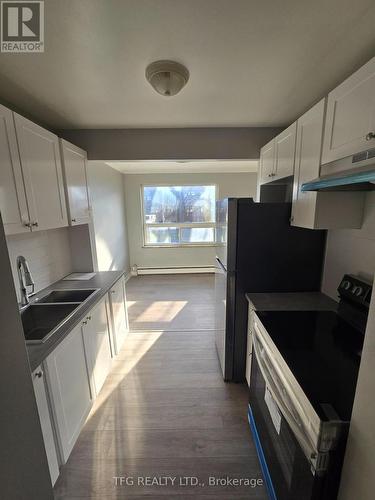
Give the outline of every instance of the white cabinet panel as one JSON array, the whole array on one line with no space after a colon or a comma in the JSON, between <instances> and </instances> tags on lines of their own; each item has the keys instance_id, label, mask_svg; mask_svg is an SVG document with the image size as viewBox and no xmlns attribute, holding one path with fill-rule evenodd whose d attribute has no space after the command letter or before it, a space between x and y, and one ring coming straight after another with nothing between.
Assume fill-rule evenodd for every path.
<instances>
[{"instance_id":1,"label":"white cabinet panel","mask_svg":"<svg viewBox=\"0 0 375 500\"><path fill-rule=\"evenodd\" d=\"M123 277L111 288L109 295L111 315L113 336L114 340L115 353L118 354L123 344L129 329L128 325L126 305L125 284Z\"/></svg>"},{"instance_id":2,"label":"white cabinet panel","mask_svg":"<svg viewBox=\"0 0 375 500\"><path fill-rule=\"evenodd\" d=\"M19 156L12 112L0 104L0 208L6 234L12 234L30 231L30 222L25 193Z\"/></svg>"},{"instance_id":3,"label":"white cabinet panel","mask_svg":"<svg viewBox=\"0 0 375 500\"><path fill-rule=\"evenodd\" d=\"M62 458L66 462L83 426L92 404L81 327L80 323L70 333L55 349L46 359L47 379L50 395L52 400Z\"/></svg>"},{"instance_id":4,"label":"white cabinet panel","mask_svg":"<svg viewBox=\"0 0 375 500\"><path fill-rule=\"evenodd\" d=\"M48 462L52 485L54 485L59 475L59 467L55 442L54 435L48 403L44 379L44 375L41 365L32 374L34 389L42 432Z\"/></svg>"},{"instance_id":5,"label":"white cabinet panel","mask_svg":"<svg viewBox=\"0 0 375 500\"><path fill-rule=\"evenodd\" d=\"M90 222L90 212L89 195L87 181L87 169L86 165L87 159L87 155L85 151L75 146L64 140L60 139L61 154L64 171L69 219L71 225L76 225Z\"/></svg>"},{"instance_id":6,"label":"white cabinet panel","mask_svg":"<svg viewBox=\"0 0 375 500\"><path fill-rule=\"evenodd\" d=\"M252 351L252 332L253 312L252 310L249 306L248 319L247 344L246 357L246 367L245 374L248 386L250 386L251 378L251 373Z\"/></svg>"},{"instance_id":7,"label":"white cabinet panel","mask_svg":"<svg viewBox=\"0 0 375 500\"><path fill-rule=\"evenodd\" d=\"M303 183L313 180L319 176L324 112L325 103L323 99L301 117L297 120L297 134L296 149L295 172L293 194L292 217L292 225L308 228L314 228L317 196L317 192L302 192L301 187Z\"/></svg>"},{"instance_id":8,"label":"white cabinet panel","mask_svg":"<svg viewBox=\"0 0 375 500\"><path fill-rule=\"evenodd\" d=\"M312 229L357 228L361 227L363 211L363 194L355 192L303 192L301 188L303 184L318 177L320 172L320 161L325 103L323 99L297 120L297 133L296 150L295 171L293 191L292 216L292 225Z\"/></svg>"},{"instance_id":9,"label":"white cabinet panel","mask_svg":"<svg viewBox=\"0 0 375 500\"><path fill-rule=\"evenodd\" d=\"M370 148L375 148L375 57L331 92L329 93L328 98L322 163L330 162Z\"/></svg>"},{"instance_id":10,"label":"white cabinet panel","mask_svg":"<svg viewBox=\"0 0 375 500\"><path fill-rule=\"evenodd\" d=\"M88 364L91 389L94 395L98 395L110 370L112 361L111 356L110 342L106 302L107 298L103 298L89 313L84 322L83 331L84 341Z\"/></svg>"},{"instance_id":11,"label":"white cabinet panel","mask_svg":"<svg viewBox=\"0 0 375 500\"><path fill-rule=\"evenodd\" d=\"M260 184L264 184L273 180L274 167L275 157L275 143L274 139L261 148L260 153Z\"/></svg>"},{"instance_id":12,"label":"white cabinet panel","mask_svg":"<svg viewBox=\"0 0 375 500\"><path fill-rule=\"evenodd\" d=\"M275 161L273 174L273 180L281 179L286 177L293 176L294 172L295 151L296 139L297 122L295 122L275 138Z\"/></svg>"},{"instance_id":13,"label":"white cabinet panel","mask_svg":"<svg viewBox=\"0 0 375 500\"><path fill-rule=\"evenodd\" d=\"M41 230L61 227L68 225L59 148L59 141L57 136L19 115L14 112L14 118L23 175L25 184L27 201L33 230Z\"/></svg>"}]
</instances>

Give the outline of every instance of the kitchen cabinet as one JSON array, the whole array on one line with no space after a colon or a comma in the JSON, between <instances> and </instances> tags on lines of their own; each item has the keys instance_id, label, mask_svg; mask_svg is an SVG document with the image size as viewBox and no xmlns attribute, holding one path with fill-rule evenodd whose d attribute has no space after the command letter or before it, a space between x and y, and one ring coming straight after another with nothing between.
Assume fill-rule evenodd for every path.
<instances>
[{"instance_id":1,"label":"kitchen cabinet","mask_svg":"<svg viewBox=\"0 0 375 500\"><path fill-rule=\"evenodd\" d=\"M328 94L322 163L328 163L368 149L375 148L375 57Z\"/></svg>"},{"instance_id":2,"label":"kitchen cabinet","mask_svg":"<svg viewBox=\"0 0 375 500\"><path fill-rule=\"evenodd\" d=\"M273 180L274 167L275 159L275 141L274 139L261 148L260 153L260 184L264 184Z\"/></svg>"},{"instance_id":3,"label":"kitchen cabinet","mask_svg":"<svg viewBox=\"0 0 375 500\"><path fill-rule=\"evenodd\" d=\"M30 232L30 221L22 175L12 112L0 104L0 207L6 235L25 232Z\"/></svg>"},{"instance_id":4,"label":"kitchen cabinet","mask_svg":"<svg viewBox=\"0 0 375 500\"><path fill-rule=\"evenodd\" d=\"M253 315L253 311L249 306L248 321L247 341L246 360L246 365L245 374L247 383L250 388L251 365L252 357L252 329Z\"/></svg>"},{"instance_id":5,"label":"kitchen cabinet","mask_svg":"<svg viewBox=\"0 0 375 500\"><path fill-rule=\"evenodd\" d=\"M67 204L69 221L71 225L77 225L90 222L90 207L88 186L87 179L87 153L83 150L64 140L60 139L60 148L65 182L66 200Z\"/></svg>"},{"instance_id":6,"label":"kitchen cabinet","mask_svg":"<svg viewBox=\"0 0 375 500\"><path fill-rule=\"evenodd\" d=\"M125 281L122 277L111 289L109 293L109 298L111 317L111 323L115 354L118 354L129 330L127 313L126 302Z\"/></svg>"},{"instance_id":7,"label":"kitchen cabinet","mask_svg":"<svg viewBox=\"0 0 375 500\"><path fill-rule=\"evenodd\" d=\"M42 230L68 226L63 180L58 137L50 132L14 112L14 120L21 166L22 170L32 230Z\"/></svg>"},{"instance_id":8,"label":"kitchen cabinet","mask_svg":"<svg viewBox=\"0 0 375 500\"><path fill-rule=\"evenodd\" d=\"M297 120L297 129L294 182L291 224L295 226L313 229L360 228L362 223L363 207L363 194L356 192L305 192L301 191L302 184L317 178L320 173L320 165L323 125L325 113L325 100L324 98Z\"/></svg>"},{"instance_id":9,"label":"kitchen cabinet","mask_svg":"<svg viewBox=\"0 0 375 500\"><path fill-rule=\"evenodd\" d=\"M51 399L59 444L63 463L67 461L92 405L92 398L89 383L81 324L79 324L72 330L47 358L45 362L48 388Z\"/></svg>"},{"instance_id":10,"label":"kitchen cabinet","mask_svg":"<svg viewBox=\"0 0 375 500\"><path fill-rule=\"evenodd\" d=\"M83 336L87 359L89 375L91 391L94 397L98 395L110 370L112 361L110 343L108 319L107 312L106 297L104 297L89 313L83 323Z\"/></svg>"},{"instance_id":11,"label":"kitchen cabinet","mask_svg":"<svg viewBox=\"0 0 375 500\"><path fill-rule=\"evenodd\" d=\"M32 374L34 390L42 432L50 473L52 486L54 485L59 475L59 468L58 457L56 447L49 406L47 397L43 370L40 365Z\"/></svg>"},{"instance_id":12,"label":"kitchen cabinet","mask_svg":"<svg viewBox=\"0 0 375 500\"><path fill-rule=\"evenodd\" d=\"M296 138L297 122L295 122L287 128L274 139L275 145L275 153L274 168L272 174L273 180L281 179L286 177L293 176L294 172L295 152Z\"/></svg>"}]
</instances>

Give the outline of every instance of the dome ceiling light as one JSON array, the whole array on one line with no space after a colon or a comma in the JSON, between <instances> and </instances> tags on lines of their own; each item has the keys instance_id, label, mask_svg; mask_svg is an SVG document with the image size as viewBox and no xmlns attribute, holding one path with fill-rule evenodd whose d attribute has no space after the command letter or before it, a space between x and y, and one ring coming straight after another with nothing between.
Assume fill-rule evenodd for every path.
<instances>
[{"instance_id":1,"label":"dome ceiling light","mask_svg":"<svg viewBox=\"0 0 375 500\"><path fill-rule=\"evenodd\" d=\"M167 60L162 60L151 63L146 69L146 77L151 86L160 94L168 97L173 96L180 92L187 82L189 78L189 72L186 67L176 62Z\"/></svg>"}]
</instances>

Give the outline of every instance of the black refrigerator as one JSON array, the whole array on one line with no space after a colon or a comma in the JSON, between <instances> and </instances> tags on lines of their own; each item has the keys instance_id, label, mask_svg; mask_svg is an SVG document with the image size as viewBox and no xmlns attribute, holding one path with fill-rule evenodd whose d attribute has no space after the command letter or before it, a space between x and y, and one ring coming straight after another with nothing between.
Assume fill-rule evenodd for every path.
<instances>
[{"instance_id":1,"label":"black refrigerator","mask_svg":"<svg viewBox=\"0 0 375 500\"><path fill-rule=\"evenodd\" d=\"M255 203L252 198L228 198L216 202L216 262L215 285L215 329L216 345L224 380L243 383L245 376L248 306L245 294L261 292L283 292L320 291L325 246L326 232L290 226L291 203Z\"/></svg>"}]
</instances>

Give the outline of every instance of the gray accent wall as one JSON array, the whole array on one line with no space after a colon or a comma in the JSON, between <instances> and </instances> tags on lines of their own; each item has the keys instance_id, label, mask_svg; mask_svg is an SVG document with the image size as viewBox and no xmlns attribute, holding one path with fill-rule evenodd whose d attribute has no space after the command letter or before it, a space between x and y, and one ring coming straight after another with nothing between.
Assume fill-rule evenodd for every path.
<instances>
[{"instance_id":1,"label":"gray accent wall","mask_svg":"<svg viewBox=\"0 0 375 500\"><path fill-rule=\"evenodd\" d=\"M278 134L283 129L266 127L252 128L175 128L131 129L102 129L58 130L57 134L87 151L89 160L136 160L199 159L258 159L261 147Z\"/></svg>"},{"instance_id":2,"label":"gray accent wall","mask_svg":"<svg viewBox=\"0 0 375 500\"><path fill-rule=\"evenodd\" d=\"M1 283L0 320L0 431L0 497L9 500L28 500L32 498L40 500L53 500L53 495L48 466L33 388L33 386L22 327L13 282L12 274L4 236L2 222L0 216L0 269Z\"/></svg>"},{"instance_id":3,"label":"gray accent wall","mask_svg":"<svg viewBox=\"0 0 375 500\"><path fill-rule=\"evenodd\" d=\"M215 247L200 246L194 247L160 248L143 247L143 227L141 203L141 185L148 185L172 184L176 185L201 184L216 184L218 188L218 198L231 197L255 197L257 173L208 173L206 174L164 174L124 175L124 184L128 227L128 231L131 236L129 240L130 258L130 266L136 265L140 267L154 267L158 268L175 267L213 266L215 257Z\"/></svg>"}]
</instances>

